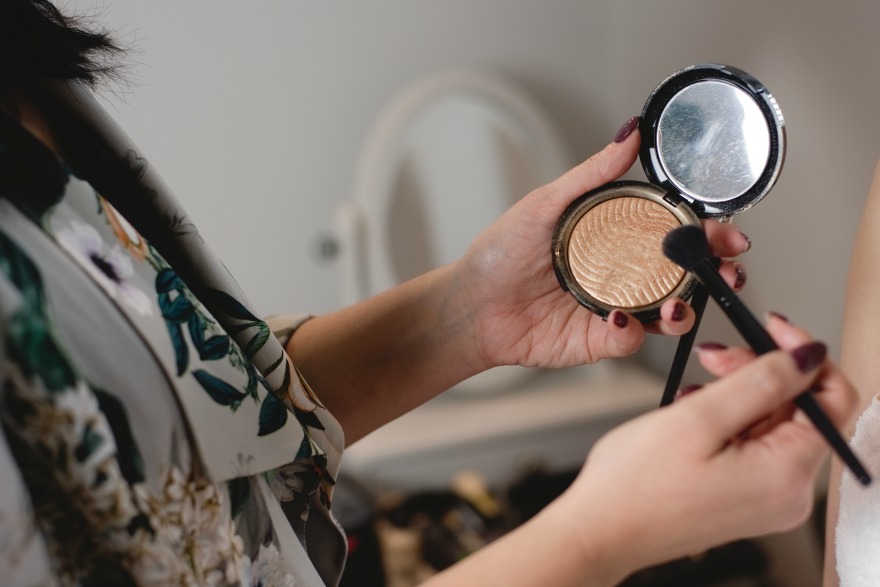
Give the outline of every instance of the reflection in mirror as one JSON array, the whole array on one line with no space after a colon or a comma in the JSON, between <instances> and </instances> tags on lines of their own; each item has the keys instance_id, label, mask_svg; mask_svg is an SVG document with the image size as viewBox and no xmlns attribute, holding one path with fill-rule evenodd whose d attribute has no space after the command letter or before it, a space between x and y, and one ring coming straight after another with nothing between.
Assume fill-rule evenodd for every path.
<instances>
[{"instance_id":1,"label":"reflection in mirror","mask_svg":"<svg viewBox=\"0 0 880 587\"><path fill-rule=\"evenodd\" d=\"M755 184L767 164L771 146L770 130L758 104L742 89L723 81L702 81L683 88L671 99L661 115L658 127L657 140L660 160L672 183L685 194L705 202L722 202L731 200L743 194Z\"/></svg>"}]
</instances>

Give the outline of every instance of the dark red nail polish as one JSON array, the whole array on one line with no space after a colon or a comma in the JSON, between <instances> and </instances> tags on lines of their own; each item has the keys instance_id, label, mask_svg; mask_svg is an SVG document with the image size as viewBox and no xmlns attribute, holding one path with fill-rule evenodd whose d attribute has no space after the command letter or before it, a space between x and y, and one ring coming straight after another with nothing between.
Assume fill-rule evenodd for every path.
<instances>
[{"instance_id":1,"label":"dark red nail polish","mask_svg":"<svg viewBox=\"0 0 880 587\"><path fill-rule=\"evenodd\" d=\"M745 234L741 232L740 234L742 237L745 243L745 248L744 246L743 252L747 252L751 249L752 243L751 239Z\"/></svg>"},{"instance_id":2,"label":"dark red nail polish","mask_svg":"<svg viewBox=\"0 0 880 587\"><path fill-rule=\"evenodd\" d=\"M615 311L612 316L612 320L613 324L619 328L625 328L627 325L629 320L627 315L622 312Z\"/></svg>"},{"instance_id":3,"label":"dark red nail polish","mask_svg":"<svg viewBox=\"0 0 880 587\"><path fill-rule=\"evenodd\" d=\"M640 120L640 116L635 116L627 120L624 124L618 131L614 138L614 143L622 143L629 137L636 128Z\"/></svg>"},{"instance_id":4,"label":"dark red nail polish","mask_svg":"<svg viewBox=\"0 0 880 587\"><path fill-rule=\"evenodd\" d=\"M734 290L738 290L742 288L745 284L747 278L746 273L742 265L737 263L734 267L735 271Z\"/></svg>"},{"instance_id":5,"label":"dark red nail polish","mask_svg":"<svg viewBox=\"0 0 880 587\"><path fill-rule=\"evenodd\" d=\"M720 343L708 341L696 344L694 348L699 351L704 350L724 350L728 348L727 345Z\"/></svg>"},{"instance_id":6,"label":"dark red nail polish","mask_svg":"<svg viewBox=\"0 0 880 587\"><path fill-rule=\"evenodd\" d=\"M679 301L675 303L672 311L671 318L673 321L678 322L682 321L685 317L686 313L686 307L684 303Z\"/></svg>"},{"instance_id":7,"label":"dark red nail polish","mask_svg":"<svg viewBox=\"0 0 880 587\"><path fill-rule=\"evenodd\" d=\"M796 363L799 370L804 373L808 372L821 365L827 355L827 349L826 345L820 342L811 342L789 351Z\"/></svg>"}]
</instances>

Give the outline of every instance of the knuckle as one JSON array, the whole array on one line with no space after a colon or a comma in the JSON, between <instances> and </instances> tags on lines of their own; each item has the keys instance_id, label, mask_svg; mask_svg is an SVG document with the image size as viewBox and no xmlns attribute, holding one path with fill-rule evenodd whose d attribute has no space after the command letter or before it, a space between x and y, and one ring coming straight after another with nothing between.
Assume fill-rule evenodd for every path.
<instances>
[{"instance_id":1,"label":"knuckle","mask_svg":"<svg viewBox=\"0 0 880 587\"><path fill-rule=\"evenodd\" d=\"M813 492L806 489L800 489L796 492L793 491L786 503L782 504L782 510L785 514L785 518L788 523L782 529L783 531L792 529L799 526L807 520L813 508Z\"/></svg>"},{"instance_id":2,"label":"knuckle","mask_svg":"<svg viewBox=\"0 0 880 587\"><path fill-rule=\"evenodd\" d=\"M860 403L860 396L856 389L851 385L847 384L846 387L845 393L842 394L842 402L844 405L845 414L851 414L855 413Z\"/></svg>"},{"instance_id":3,"label":"knuckle","mask_svg":"<svg viewBox=\"0 0 880 587\"><path fill-rule=\"evenodd\" d=\"M601 151L593 154L584 161L574 170L579 173L585 173L592 177L596 185L602 185L615 179L610 168L610 162L604 151Z\"/></svg>"},{"instance_id":4,"label":"knuckle","mask_svg":"<svg viewBox=\"0 0 880 587\"><path fill-rule=\"evenodd\" d=\"M596 155L593 163L595 175L600 185L607 183L615 179L615 176L610 167L610 162L607 157Z\"/></svg>"},{"instance_id":5,"label":"knuckle","mask_svg":"<svg viewBox=\"0 0 880 587\"><path fill-rule=\"evenodd\" d=\"M812 511L815 497L814 484L820 461L820 455L816 450L801 449L796 452L800 454L789 459L786 465L778 469L779 473L774 480L777 499L777 507L783 519L788 521L792 527L796 526L805 521Z\"/></svg>"},{"instance_id":6,"label":"knuckle","mask_svg":"<svg viewBox=\"0 0 880 587\"><path fill-rule=\"evenodd\" d=\"M811 480L812 478L803 467L796 470L791 470L786 474L775 476L772 482L772 487L768 488L767 495L772 496L767 504L768 512L772 512L777 530L783 531L795 528L804 522L809 516L812 510L814 499Z\"/></svg>"},{"instance_id":7,"label":"knuckle","mask_svg":"<svg viewBox=\"0 0 880 587\"><path fill-rule=\"evenodd\" d=\"M758 393L770 399L774 399L784 397L790 385L790 378L786 373L783 368L774 361L757 361L749 372L748 382L753 389L753 393Z\"/></svg>"}]
</instances>

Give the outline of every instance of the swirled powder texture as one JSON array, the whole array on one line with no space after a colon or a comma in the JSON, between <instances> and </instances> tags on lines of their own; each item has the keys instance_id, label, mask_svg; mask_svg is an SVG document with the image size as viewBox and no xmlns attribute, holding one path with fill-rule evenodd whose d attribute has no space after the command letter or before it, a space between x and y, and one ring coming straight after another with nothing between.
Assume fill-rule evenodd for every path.
<instances>
[{"instance_id":1,"label":"swirled powder texture","mask_svg":"<svg viewBox=\"0 0 880 587\"><path fill-rule=\"evenodd\" d=\"M568 246L569 265L573 275L582 288L599 301L620 308L634 308L651 304L663 298L675 289L684 276L684 270L667 259L662 252L662 240L669 231L681 224L675 216L660 204L641 197L620 197L603 202L588 210L573 229Z\"/></svg>"}]
</instances>

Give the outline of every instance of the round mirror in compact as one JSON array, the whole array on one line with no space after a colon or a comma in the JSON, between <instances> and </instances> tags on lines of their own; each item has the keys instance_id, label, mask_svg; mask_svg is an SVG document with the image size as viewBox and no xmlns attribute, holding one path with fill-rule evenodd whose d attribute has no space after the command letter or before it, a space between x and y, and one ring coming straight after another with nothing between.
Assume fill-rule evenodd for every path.
<instances>
[{"instance_id":1,"label":"round mirror in compact","mask_svg":"<svg viewBox=\"0 0 880 587\"><path fill-rule=\"evenodd\" d=\"M609 183L578 198L567 208L557 225L552 244L554 269L561 285L583 305L603 317L620 308L644 322L657 320L662 302L674 296L687 299L695 286L695 279L663 256L661 242L668 231L683 224L699 224L703 218L726 218L750 208L770 192L781 171L786 147L783 116L774 98L761 83L743 71L727 65L709 64L686 67L663 81L649 97L643 109L640 122L641 145L640 160L649 182L621 181Z\"/></svg>"}]
</instances>

